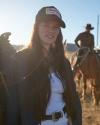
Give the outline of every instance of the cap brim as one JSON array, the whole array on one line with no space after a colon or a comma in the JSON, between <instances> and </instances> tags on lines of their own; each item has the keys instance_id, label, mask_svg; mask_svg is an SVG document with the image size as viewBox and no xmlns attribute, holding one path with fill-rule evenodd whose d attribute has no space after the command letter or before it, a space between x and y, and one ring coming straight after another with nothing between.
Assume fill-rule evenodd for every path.
<instances>
[{"instance_id":1,"label":"cap brim","mask_svg":"<svg viewBox=\"0 0 100 125\"><path fill-rule=\"evenodd\" d=\"M59 21L60 27L65 28L66 27L65 22L58 17L54 15L46 15L46 16L41 18L41 20L46 21L50 20L48 21L52 20L56 20L58 23Z\"/></svg>"}]
</instances>

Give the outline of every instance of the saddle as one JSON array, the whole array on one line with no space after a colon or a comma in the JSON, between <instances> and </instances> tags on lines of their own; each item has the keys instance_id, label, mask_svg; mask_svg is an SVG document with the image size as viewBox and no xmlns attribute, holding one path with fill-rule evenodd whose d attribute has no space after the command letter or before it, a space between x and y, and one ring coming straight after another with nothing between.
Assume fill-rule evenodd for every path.
<instances>
[{"instance_id":1,"label":"saddle","mask_svg":"<svg viewBox=\"0 0 100 125\"><path fill-rule=\"evenodd\" d=\"M81 48L74 52L74 53L71 58L71 62L70 60L71 64L72 68L73 68L77 67L80 63L81 59L84 58L85 55L91 52L89 48L85 47Z\"/></svg>"}]
</instances>

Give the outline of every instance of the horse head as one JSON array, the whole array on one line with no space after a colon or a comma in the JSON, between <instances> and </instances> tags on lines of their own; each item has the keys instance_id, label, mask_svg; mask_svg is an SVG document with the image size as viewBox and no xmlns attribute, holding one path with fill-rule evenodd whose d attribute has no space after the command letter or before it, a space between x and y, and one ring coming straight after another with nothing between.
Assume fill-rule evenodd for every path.
<instances>
[{"instance_id":1,"label":"horse head","mask_svg":"<svg viewBox=\"0 0 100 125\"><path fill-rule=\"evenodd\" d=\"M11 32L4 32L6 33L2 33L0 36L0 41L5 41L9 42L9 37L11 34Z\"/></svg>"}]
</instances>

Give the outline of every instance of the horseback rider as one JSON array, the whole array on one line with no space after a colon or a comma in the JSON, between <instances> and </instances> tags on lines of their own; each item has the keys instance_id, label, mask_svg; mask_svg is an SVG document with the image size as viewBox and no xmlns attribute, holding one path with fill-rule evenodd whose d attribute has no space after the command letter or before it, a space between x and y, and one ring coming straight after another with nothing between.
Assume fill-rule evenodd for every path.
<instances>
[{"instance_id":1,"label":"horseback rider","mask_svg":"<svg viewBox=\"0 0 100 125\"><path fill-rule=\"evenodd\" d=\"M89 49L91 52L94 52L94 36L91 32L91 30L92 30L95 28L90 25L92 24L87 24L85 27L85 31L78 34L78 35L75 40L75 44L79 47L78 56L79 57L81 57L85 50ZM80 58L78 58L77 63L76 65L80 63Z\"/></svg>"},{"instance_id":2,"label":"horseback rider","mask_svg":"<svg viewBox=\"0 0 100 125\"><path fill-rule=\"evenodd\" d=\"M90 33L92 29L93 30L95 28L90 25L92 24L87 24L85 28L86 30L84 32L80 33L79 34L76 38L75 41L75 43L79 48L86 47L90 48L91 51L94 47L94 35Z\"/></svg>"}]
</instances>

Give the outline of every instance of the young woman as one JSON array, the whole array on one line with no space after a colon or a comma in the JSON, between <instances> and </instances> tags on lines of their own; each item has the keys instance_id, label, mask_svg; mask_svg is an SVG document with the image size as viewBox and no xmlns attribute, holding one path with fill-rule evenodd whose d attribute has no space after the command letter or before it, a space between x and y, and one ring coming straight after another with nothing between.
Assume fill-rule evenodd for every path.
<instances>
[{"instance_id":1,"label":"young woman","mask_svg":"<svg viewBox=\"0 0 100 125\"><path fill-rule=\"evenodd\" d=\"M82 117L81 106L79 98L77 94L69 61L65 59L64 55L63 42L62 44L63 39L61 29L61 27L65 28L65 24L58 9L53 6L48 6L41 8L36 16L36 18L35 23L33 31L32 38L30 44L28 48L20 52L16 55L17 67L18 72L17 76L18 76L17 80L18 84L16 84L16 95L14 90L10 92L11 97L9 98L10 102L8 106L11 110L9 108L8 115L8 124L13 125L70 125L81 125L82 123Z\"/></svg>"}]
</instances>

